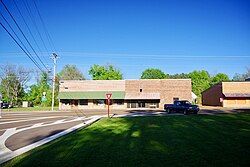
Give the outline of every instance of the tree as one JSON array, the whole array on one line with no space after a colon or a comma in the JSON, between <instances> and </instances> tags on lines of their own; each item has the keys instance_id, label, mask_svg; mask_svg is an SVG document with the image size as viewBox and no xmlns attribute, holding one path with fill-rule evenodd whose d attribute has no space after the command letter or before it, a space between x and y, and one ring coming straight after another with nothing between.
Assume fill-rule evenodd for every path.
<instances>
[{"instance_id":1,"label":"tree","mask_svg":"<svg viewBox=\"0 0 250 167\"><path fill-rule=\"evenodd\" d=\"M167 77L167 76L164 72L159 69L153 68L149 68L147 69L142 72L141 79L166 79Z\"/></svg>"},{"instance_id":2,"label":"tree","mask_svg":"<svg viewBox=\"0 0 250 167\"><path fill-rule=\"evenodd\" d=\"M59 78L63 80L83 80L85 79L81 71L74 65L68 65L70 64L66 65L65 65L59 74Z\"/></svg>"},{"instance_id":3,"label":"tree","mask_svg":"<svg viewBox=\"0 0 250 167\"><path fill-rule=\"evenodd\" d=\"M211 79L210 86L212 86L218 83L225 81L229 81L229 79L228 75L227 75L223 73L219 73L217 74L213 77Z\"/></svg>"},{"instance_id":4,"label":"tree","mask_svg":"<svg viewBox=\"0 0 250 167\"><path fill-rule=\"evenodd\" d=\"M168 73L168 78L175 79L185 79L189 78L189 75L186 73L179 73L181 74L177 74L169 75Z\"/></svg>"},{"instance_id":5,"label":"tree","mask_svg":"<svg viewBox=\"0 0 250 167\"><path fill-rule=\"evenodd\" d=\"M93 67L92 65L89 71L89 75L91 75L93 80L121 80L123 78L122 74L119 69L116 68L112 65L107 65L103 66L94 64Z\"/></svg>"},{"instance_id":6,"label":"tree","mask_svg":"<svg viewBox=\"0 0 250 167\"><path fill-rule=\"evenodd\" d=\"M242 74L240 74L236 73L233 78L232 80L235 81L245 81L245 79L250 78L250 68L247 68L246 72Z\"/></svg>"},{"instance_id":7,"label":"tree","mask_svg":"<svg viewBox=\"0 0 250 167\"><path fill-rule=\"evenodd\" d=\"M0 67L0 77L1 83L0 88L3 95L3 100L8 102L13 105L17 105L20 104L23 99L25 95L24 89L26 88L26 84L30 79L31 70L26 69L21 66L17 66L9 64L7 64Z\"/></svg>"},{"instance_id":8,"label":"tree","mask_svg":"<svg viewBox=\"0 0 250 167\"><path fill-rule=\"evenodd\" d=\"M208 72L204 70L198 71L197 72L196 70L188 74L191 79L192 85L192 90L199 98L201 97L201 93L205 90L210 87L210 80L211 82L210 76Z\"/></svg>"},{"instance_id":9,"label":"tree","mask_svg":"<svg viewBox=\"0 0 250 167\"><path fill-rule=\"evenodd\" d=\"M51 86L49 82L49 77L47 73L43 72L44 73L40 74L40 78L37 84L34 84L30 86L30 91L28 93L28 101L32 102L34 106L35 105L49 106L51 105L52 97L52 90ZM46 97L46 101L42 101L43 94L45 91Z\"/></svg>"}]
</instances>

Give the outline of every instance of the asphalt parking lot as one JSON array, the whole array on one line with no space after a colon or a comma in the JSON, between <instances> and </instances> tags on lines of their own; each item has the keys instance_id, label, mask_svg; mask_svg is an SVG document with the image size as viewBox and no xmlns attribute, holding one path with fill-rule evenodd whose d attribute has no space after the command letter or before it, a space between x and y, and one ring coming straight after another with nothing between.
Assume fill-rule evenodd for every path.
<instances>
[{"instance_id":1,"label":"asphalt parking lot","mask_svg":"<svg viewBox=\"0 0 250 167\"><path fill-rule=\"evenodd\" d=\"M42 112L7 112L2 112L0 120L0 164L1 162L1 158L5 157L12 154L17 151L25 147L29 147L32 144L60 133L65 131L78 125L83 124L91 119L95 115L101 115L105 114L105 111L95 111L97 110L89 112L84 111L64 112L50 112L46 111Z\"/></svg>"},{"instance_id":2,"label":"asphalt parking lot","mask_svg":"<svg viewBox=\"0 0 250 167\"><path fill-rule=\"evenodd\" d=\"M14 134L4 141L0 139L0 142L12 151L14 151L22 147L30 144L42 139L63 131L83 122L87 120L92 116L97 115L102 115L106 114L106 110L92 110L88 111L84 111L64 112L45 112L47 111L41 112L2 112L2 118L0 118L0 137L8 131L13 130L18 130L18 133L14 133ZM117 114L122 113L122 111L115 113Z\"/></svg>"}]
</instances>

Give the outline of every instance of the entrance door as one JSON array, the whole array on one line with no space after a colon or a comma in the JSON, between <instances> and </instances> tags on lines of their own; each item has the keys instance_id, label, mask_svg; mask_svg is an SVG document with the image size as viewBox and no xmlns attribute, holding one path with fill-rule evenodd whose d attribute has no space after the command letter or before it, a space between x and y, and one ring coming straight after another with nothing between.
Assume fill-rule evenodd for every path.
<instances>
[{"instance_id":1,"label":"entrance door","mask_svg":"<svg viewBox=\"0 0 250 167\"><path fill-rule=\"evenodd\" d=\"M145 108L145 102L141 101L138 101L138 107L141 108Z\"/></svg>"},{"instance_id":2,"label":"entrance door","mask_svg":"<svg viewBox=\"0 0 250 167\"><path fill-rule=\"evenodd\" d=\"M78 100L72 100L71 103L71 108L74 109L78 109Z\"/></svg>"}]
</instances>

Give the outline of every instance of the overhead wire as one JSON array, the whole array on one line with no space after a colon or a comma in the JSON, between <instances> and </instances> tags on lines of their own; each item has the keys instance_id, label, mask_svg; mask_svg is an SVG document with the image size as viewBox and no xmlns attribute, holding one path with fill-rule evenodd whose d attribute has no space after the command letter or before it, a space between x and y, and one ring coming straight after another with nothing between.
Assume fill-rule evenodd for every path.
<instances>
[{"instance_id":1,"label":"overhead wire","mask_svg":"<svg viewBox=\"0 0 250 167\"><path fill-rule=\"evenodd\" d=\"M38 68L41 68L40 65L39 66L38 64L34 58L33 58L31 54L24 44L23 43L22 41L18 36L12 27L2 13L0 12L1 17L2 17L9 27L11 30L13 34L14 32L14 34L21 44L19 45L23 45L22 46L26 52L25 54L28 53L33 62L34 61L36 64L37 65L40 67ZM6 26L5 28L7 29Z\"/></svg>"},{"instance_id":2,"label":"overhead wire","mask_svg":"<svg viewBox=\"0 0 250 167\"><path fill-rule=\"evenodd\" d=\"M29 6L28 2L25 1L27 0L23 0L23 5L24 3L25 9L26 9L29 16L36 30L43 45L47 53L49 53L49 51L45 43L39 30L35 20L34 19L32 15L30 6Z\"/></svg>"},{"instance_id":3,"label":"overhead wire","mask_svg":"<svg viewBox=\"0 0 250 167\"><path fill-rule=\"evenodd\" d=\"M15 0L13 0L14 4L17 9L19 14L20 14L21 17L29 32L34 42L40 53L41 54L43 55L42 56L43 60L47 63L45 64L50 64L48 62L42 53L41 48L39 46L33 34L26 21L24 17L17 4Z\"/></svg>"},{"instance_id":4,"label":"overhead wire","mask_svg":"<svg viewBox=\"0 0 250 167\"><path fill-rule=\"evenodd\" d=\"M52 48L53 48L55 52L56 50L56 49L52 39L48 31L48 29L47 29L44 21L39 10L35 1L36 0L33 0L35 8L42 23L43 27L45 31L45 33L51 47Z\"/></svg>"},{"instance_id":5,"label":"overhead wire","mask_svg":"<svg viewBox=\"0 0 250 167\"><path fill-rule=\"evenodd\" d=\"M33 59L25 50L18 42L13 36L1 22L0 23L0 24L3 28L14 41L22 50L29 58L36 66L41 72L44 72L37 62L34 60Z\"/></svg>"},{"instance_id":6,"label":"overhead wire","mask_svg":"<svg viewBox=\"0 0 250 167\"><path fill-rule=\"evenodd\" d=\"M0 15L7 24L16 37L23 47L27 53L31 56L33 56L31 54L24 44L23 43L22 41L16 33L10 24L1 12L0 11ZM34 61L34 58L32 57L33 59Z\"/></svg>"},{"instance_id":7,"label":"overhead wire","mask_svg":"<svg viewBox=\"0 0 250 167\"><path fill-rule=\"evenodd\" d=\"M0 0L0 1L8 13L11 17L15 24L18 28L19 30L22 34L26 41L33 51L37 57L38 59L45 68L45 69L49 70L43 62L38 55L29 41L19 25L12 14L11 13L8 8L2 0Z\"/></svg>"}]
</instances>

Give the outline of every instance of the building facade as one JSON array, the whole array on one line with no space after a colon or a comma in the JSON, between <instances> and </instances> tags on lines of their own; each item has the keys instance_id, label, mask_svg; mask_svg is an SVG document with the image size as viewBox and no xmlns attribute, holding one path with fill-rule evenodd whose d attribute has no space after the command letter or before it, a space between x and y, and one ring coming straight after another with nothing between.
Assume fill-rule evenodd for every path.
<instances>
[{"instance_id":1,"label":"building facade","mask_svg":"<svg viewBox=\"0 0 250 167\"><path fill-rule=\"evenodd\" d=\"M202 105L214 106L231 107L250 107L250 82L222 82L211 87L203 92L202 93Z\"/></svg>"},{"instance_id":2,"label":"building facade","mask_svg":"<svg viewBox=\"0 0 250 167\"><path fill-rule=\"evenodd\" d=\"M106 96L107 93L112 93L110 105L111 108L119 109L134 108L156 108L163 109L164 103L173 103L174 100L192 100L191 91L191 79L144 79L142 80L80 80L68 80L60 81L59 94L59 110L80 109L102 109L107 107L107 103Z\"/></svg>"}]
</instances>

